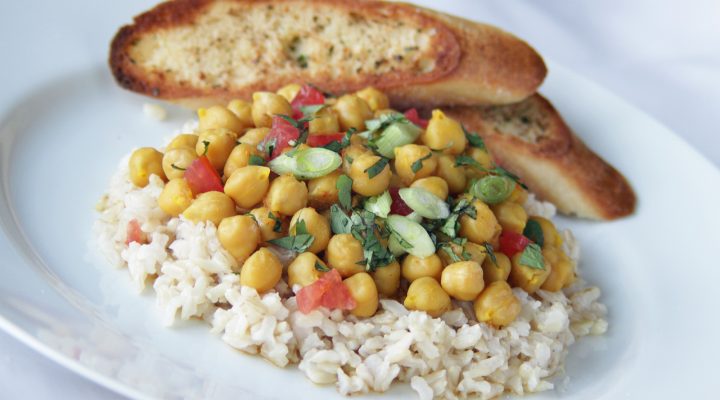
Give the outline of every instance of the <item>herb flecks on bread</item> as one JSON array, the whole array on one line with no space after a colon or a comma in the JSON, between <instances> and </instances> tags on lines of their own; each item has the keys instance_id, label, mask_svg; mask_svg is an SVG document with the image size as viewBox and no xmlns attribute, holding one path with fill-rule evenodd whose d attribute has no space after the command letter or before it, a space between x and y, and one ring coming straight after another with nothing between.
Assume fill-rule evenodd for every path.
<instances>
[{"instance_id":1,"label":"herb flecks on bread","mask_svg":"<svg viewBox=\"0 0 720 400\"><path fill-rule=\"evenodd\" d=\"M110 64L117 81L130 90L191 106L225 103L232 98L248 98L253 91L275 90L291 82L309 82L328 92L343 93L371 86L383 89L397 107L424 104L502 104L521 100L534 92L544 78L546 71L542 60L530 46L515 37L496 28L436 13L406 4L371 1L323 0L315 1L177 0L161 4L136 18L133 24L121 28L112 42Z\"/></svg>"}]
</instances>

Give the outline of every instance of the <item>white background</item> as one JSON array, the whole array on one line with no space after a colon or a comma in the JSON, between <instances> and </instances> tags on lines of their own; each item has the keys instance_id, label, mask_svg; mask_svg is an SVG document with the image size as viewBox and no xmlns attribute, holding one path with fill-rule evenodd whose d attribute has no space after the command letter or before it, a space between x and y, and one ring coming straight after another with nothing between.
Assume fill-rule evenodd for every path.
<instances>
[{"instance_id":1,"label":"white background","mask_svg":"<svg viewBox=\"0 0 720 400\"><path fill-rule=\"evenodd\" d=\"M720 112L720 2L711 0L679 1L666 0L620 1L469 1L418 2L481 21L495 24L530 42L540 53L605 86L668 126L716 165L720 167L720 141L718 125ZM40 74L49 64L78 65L104 62L110 38L120 24L128 22L131 16L149 7L151 2L139 0L117 2L92 0L65 2L36 1L4 3L0 23L0 82L6 93L20 96L23 88L11 85L13 72L30 69ZM5 333L0 332L0 399L54 399L59 398L88 399L120 397L66 370L31 350ZM10 54L4 50L11 40L28 40L27 51L22 54ZM86 59L62 59L63 49L69 46L83 48ZM9 18L23 20L28 32L9 32L4 22ZM67 24L66 15L85 15L86 25ZM578 102L583 100L583 94L578 92Z\"/></svg>"}]
</instances>

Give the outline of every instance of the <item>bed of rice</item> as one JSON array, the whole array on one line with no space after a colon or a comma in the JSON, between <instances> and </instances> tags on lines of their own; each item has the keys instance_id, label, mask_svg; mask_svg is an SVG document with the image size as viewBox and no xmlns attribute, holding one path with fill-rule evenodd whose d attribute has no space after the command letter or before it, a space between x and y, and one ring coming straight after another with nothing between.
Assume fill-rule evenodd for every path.
<instances>
[{"instance_id":1,"label":"bed of rice","mask_svg":"<svg viewBox=\"0 0 720 400\"><path fill-rule=\"evenodd\" d=\"M471 303L458 302L455 309L433 319L423 312L409 311L398 301L383 299L376 316L364 320L323 308L304 315L298 311L293 291L282 280L272 292L260 295L253 289L240 286L236 260L220 246L213 223L195 224L181 218L170 218L156 204L164 183L154 175L144 189L135 188L129 180L126 157L121 163L98 207L100 213L94 227L98 248L115 267L127 267L132 283L139 292L152 287L165 324L169 326L177 320L199 319L210 324L212 332L233 348L263 357L280 367L295 363L313 383L334 385L344 395L387 390L394 381L408 382L421 399L442 398L493 398L505 392L520 394L553 389L553 376L561 372L569 347L580 336L605 333L607 327L605 306L599 302L600 290L579 279L572 287L556 293L540 291L533 297L519 289L513 289L523 305L521 315L508 327L497 329L475 321ZM136 218L150 243L125 245L127 223ZM531 196L525 206L530 215L553 217L556 208ZM565 251L577 263L579 250L571 232L563 231Z\"/></svg>"}]
</instances>

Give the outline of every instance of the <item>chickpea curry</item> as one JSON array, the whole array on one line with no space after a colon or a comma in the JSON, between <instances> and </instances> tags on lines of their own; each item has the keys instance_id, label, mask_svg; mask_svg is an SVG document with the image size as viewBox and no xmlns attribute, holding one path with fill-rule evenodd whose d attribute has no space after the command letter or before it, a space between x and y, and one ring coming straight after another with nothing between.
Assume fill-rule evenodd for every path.
<instances>
[{"instance_id":1,"label":"chickpea curry","mask_svg":"<svg viewBox=\"0 0 720 400\"><path fill-rule=\"evenodd\" d=\"M389 108L388 97L373 87L335 98L307 85L291 84L275 92L256 92L250 102L236 99L227 105L198 110L199 134L178 134L162 152L152 148L135 149L128 162L132 184L144 188L153 173L167 182L158 199L159 207L167 214L197 223L213 222L221 245L238 261L240 283L262 293L271 290L283 279L296 290L298 308L305 314L320 306L345 310L358 317L374 316L381 297L398 299L410 310L421 310L436 318L452 307L453 301L472 301L477 320L498 327L509 325L519 314L521 306L511 288L517 287L531 294L538 290L559 291L575 280L575 264L562 249L562 238L551 221L527 214L523 205L528 193L518 178L495 163L480 137L437 109L427 121L414 109L401 113ZM295 256L285 267L273 249L281 248L291 251Z\"/></svg>"}]
</instances>

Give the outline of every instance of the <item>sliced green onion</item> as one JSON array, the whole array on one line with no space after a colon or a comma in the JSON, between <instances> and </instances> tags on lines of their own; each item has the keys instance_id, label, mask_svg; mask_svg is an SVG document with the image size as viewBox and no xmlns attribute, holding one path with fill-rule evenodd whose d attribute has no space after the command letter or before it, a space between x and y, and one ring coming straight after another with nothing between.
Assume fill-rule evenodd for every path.
<instances>
[{"instance_id":1,"label":"sliced green onion","mask_svg":"<svg viewBox=\"0 0 720 400\"><path fill-rule=\"evenodd\" d=\"M339 154L327 149L318 147L300 150L299 151L282 154L268 163L268 167L274 172L280 175L284 174L291 173L298 179L312 179L324 176L336 170L343 163Z\"/></svg>"},{"instance_id":2,"label":"sliced green onion","mask_svg":"<svg viewBox=\"0 0 720 400\"><path fill-rule=\"evenodd\" d=\"M378 196L368 198L365 202L364 206L365 210L371 212L377 216L381 218L386 218L390 212L392 201L392 199L388 191L385 191L384 193Z\"/></svg>"},{"instance_id":3,"label":"sliced green onion","mask_svg":"<svg viewBox=\"0 0 720 400\"><path fill-rule=\"evenodd\" d=\"M422 217L432 219L446 219L450 214L449 206L442 200L433 194L426 190L421 188L404 188L399 190L399 195L404 202L414 211Z\"/></svg>"},{"instance_id":4,"label":"sliced green onion","mask_svg":"<svg viewBox=\"0 0 720 400\"><path fill-rule=\"evenodd\" d=\"M409 253L417 257L427 257L435 253L435 246L430 236L423 226L406 217L398 215L390 215L387 219L386 223L391 232L391 239L395 236L395 241Z\"/></svg>"},{"instance_id":5,"label":"sliced green onion","mask_svg":"<svg viewBox=\"0 0 720 400\"><path fill-rule=\"evenodd\" d=\"M406 217L415 222L420 223L422 222L422 218L424 218L416 212L413 211L413 212L407 215L406 216Z\"/></svg>"},{"instance_id":6,"label":"sliced green onion","mask_svg":"<svg viewBox=\"0 0 720 400\"><path fill-rule=\"evenodd\" d=\"M411 123L395 122L383 130L379 137L373 140L379 154L391 159L394 159L394 148L415 142L422 132L420 128Z\"/></svg>"},{"instance_id":7,"label":"sliced green onion","mask_svg":"<svg viewBox=\"0 0 720 400\"><path fill-rule=\"evenodd\" d=\"M406 253L407 253L407 249L403 246L408 244L405 242L401 242L395 235L391 235L388 240L388 250L396 257L398 257Z\"/></svg>"},{"instance_id":8,"label":"sliced green onion","mask_svg":"<svg viewBox=\"0 0 720 400\"><path fill-rule=\"evenodd\" d=\"M508 198L513 191L516 185L514 181L503 176L498 176L490 175L482 178L473 184L471 188L470 193L484 202L491 205L500 203Z\"/></svg>"}]
</instances>

